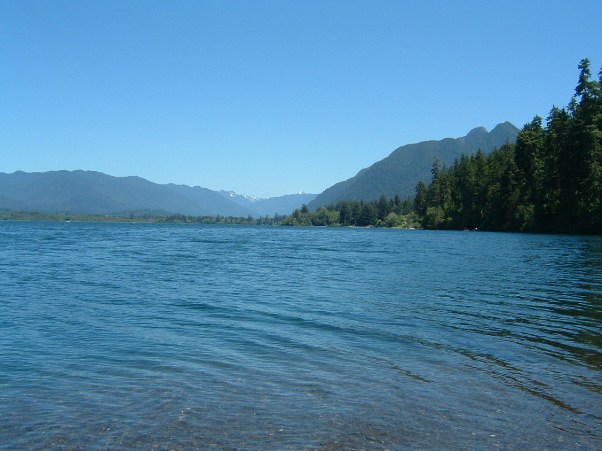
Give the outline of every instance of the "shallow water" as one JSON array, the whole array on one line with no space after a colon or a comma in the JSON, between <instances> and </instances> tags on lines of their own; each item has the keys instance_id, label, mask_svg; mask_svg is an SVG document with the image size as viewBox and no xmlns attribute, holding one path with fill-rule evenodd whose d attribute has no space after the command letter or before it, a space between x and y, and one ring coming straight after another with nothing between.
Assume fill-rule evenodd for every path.
<instances>
[{"instance_id":1,"label":"shallow water","mask_svg":"<svg viewBox=\"0 0 602 451\"><path fill-rule=\"evenodd\" d=\"M6 449L36 448L243 449L601 449L602 443L602 238L590 237L357 229L2 222L0 226L0 447Z\"/></svg>"}]
</instances>

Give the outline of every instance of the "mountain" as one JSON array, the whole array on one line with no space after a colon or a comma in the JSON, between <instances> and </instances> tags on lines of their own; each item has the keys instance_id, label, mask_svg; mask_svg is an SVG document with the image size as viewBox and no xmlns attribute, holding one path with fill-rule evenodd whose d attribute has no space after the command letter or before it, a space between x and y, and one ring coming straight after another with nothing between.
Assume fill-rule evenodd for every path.
<instances>
[{"instance_id":1,"label":"mountain","mask_svg":"<svg viewBox=\"0 0 602 451\"><path fill-rule=\"evenodd\" d=\"M176 192L195 204L202 207L204 211L209 212L202 214L214 216L218 215L225 216L231 216L236 217L252 215L250 210L231 201L226 199L217 192L197 186L193 187L186 185L182 185L168 184L167 187Z\"/></svg>"},{"instance_id":2,"label":"mountain","mask_svg":"<svg viewBox=\"0 0 602 451\"><path fill-rule=\"evenodd\" d=\"M39 173L27 173L19 171L11 174L0 173L0 210L51 212L74 214L124 215L146 213L157 215L180 214L195 216L268 216L289 214L306 203L313 209L343 200L376 200L383 194L391 198L397 194L403 198L413 196L416 184L421 180L429 181L433 161L437 157L442 164L451 164L463 154L473 154L480 148L487 153L495 148L516 140L518 129L508 122L497 125L490 133L482 127L473 129L465 137L405 145L397 149L386 158L361 171L354 177L336 184L317 196L312 194L298 194L262 199L223 191L219 193L202 187L170 184L164 185L154 183L139 177L116 177L93 171L54 171Z\"/></svg>"},{"instance_id":3,"label":"mountain","mask_svg":"<svg viewBox=\"0 0 602 451\"><path fill-rule=\"evenodd\" d=\"M39 173L27 173L19 171L11 174L0 173L0 209L20 211L58 212L66 213L120 215L145 212L153 214L181 214L199 216L205 215L246 216L251 212L215 192L204 188L181 185L160 185L138 177L114 177L99 172L78 170L76 171L55 171Z\"/></svg>"},{"instance_id":4,"label":"mountain","mask_svg":"<svg viewBox=\"0 0 602 451\"><path fill-rule=\"evenodd\" d=\"M252 196L246 196L237 194L231 191L219 191L223 196L231 200L237 204L251 211L251 214L256 217L263 216L288 215L295 209L300 207L304 204L309 204L316 196L316 194L301 193L282 196L269 198L259 198Z\"/></svg>"},{"instance_id":5,"label":"mountain","mask_svg":"<svg viewBox=\"0 0 602 451\"><path fill-rule=\"evenodd\" d=\"M197 186L193 187L173 184L157 184L139 177L116 177L93 171L54 171L39 173L27 173L19 171L11 174L0 173L0 210L25 211L34 211L50 213L123 215L148 213L154 215L181 214L195 216L220 216L246 217L250 215L254 217L290 214L294 209L308 203L315 198L316 194L296 194L264 199L239 195L232 192L217 192Z\"/></svg>"},{"instance_id":6,"label":"mountain","mask_svg":"<svg viewBox=\"0 0 602 451\"><path fill-rule=\"evenodd\" d=\"M382 193L388 197L393 197L397 194L403 199L414 196L416 184L420 181L429 182L431 176L430 172L435 158L439 159L440 163L450 165L463 154L474 154L479 149L487 153L509 142L515 142L519 130L512 124L507 122L497 125L490 133L484 127L479 127L472 130L464 137L454 139L448 138L438 141L428 141L405 145L395 150L387 157L360 171L353 177L345 181L337 183L320 194L308 205L314 210L321 206L334 204L342 200L377 200Z\"/></svg>"}]
</instances>

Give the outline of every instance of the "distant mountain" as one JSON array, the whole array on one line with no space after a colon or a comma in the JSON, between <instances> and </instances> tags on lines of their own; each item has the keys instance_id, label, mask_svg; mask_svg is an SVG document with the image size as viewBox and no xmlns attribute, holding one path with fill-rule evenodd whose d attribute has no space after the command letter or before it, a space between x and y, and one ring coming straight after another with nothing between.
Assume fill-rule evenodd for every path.
<instances>
[{"instance_id":1,"label":"distant mountain","mask_svg":"<svg viewBox=\"0 0 602 451\"><path fill-rule=\"evenodd\" d=\"M464 137L455 139L447 138L440 141L429 141L413 144L405 145L395 150L387 157L362 170L355 176L345 181L337 183L320 194L309 204L310 208L315 209L324 205L334 204L342 200L377 200L382 193L389 197L394 197L397 193L402 199L414 196L417 183L421 180L425 182L430 181L430 172L435 158L439 159L440 163L450 165L463 154L474 154L479 149L487 153L509 142L515 142L519 130L512 123L506 122L496 126L490 133L483 127L473 129Z\"/></svg>"},{"instance_id":2,"label":"distant mountain","mask_svg":"<svg viewBox=\"0 0 602 451\"><path fill-rule=\"evenodd\" d=\"M282 196L269 198L258 198L254 196L244 196L231 191L220 191L221 195L231 200L237 204L251 211L253 216L257 217L261 216L288 215L295 209L300 207L304 204L308 204L318 195L314 194L301 193Z\"/></svg>"},{"instance_id":3,"label":"distant mountain","mask_svg":"<svg viewBox=\"0 0 602 451\"><path fill-rule=\"evenodd\" d=\"M11 174L0 173L0 209L20 211L59 212L73 214L96 214L119 215L147 212L153 214L182 214L198 216L204 215L247 216L251 212L213 191L203 188L178 185L160 185L138 177L114 177L99 172L78 170L76 171L55 171L39 173L27 173L19 171Z\"/></svg>"},{"instance_id":4,"label":"distant mountain","mask_svg":"<svg viewBox=\"0 0 602 451\"><path fill-rule=\"evenodd\" d=\"M0 210L19 211L35 211L45 213L89 214L112 215L147 214L156 215L181 214L195 216L220 216L246 217L250 215L254 217L279 214L289 214L295 209L312 200L316 196L311 194L297 194L265 199L260 199L248 196L237 195L231 192L216 192L203 187L171 184L157 184L139 177L116 177L93 171L63 171L28 173L20 171L10 174L0 173Z\"/></svg>"},{"instance_id":5,"label":"distant mountain","mask_svg":"<svg viewBox=\"0 0 602 451\"><path fill-rule=\"evenodd\" d=\"M226 199L217 192L197 186L193 187L186 185L181 185L169 184L165 186L183 196L188 200L201 207L207 212L202 214L214 216L218 215L238 217L252 214L250 210L231 201L232 200Z\"/></svg>"},{"instance_id":6,"label":"distant mountain","mask_svg":"<svg viewBox=\"0 0 602 451\"><path fill-rule=\"evenodd\" d=\"M403 198L413 196L416 184L421 180L429 181L433 161L437 157L442 164L451 164L463 154L474 154L479 148L488 153L495 148L516 140L518 129L508 122L498 125L490 132L481 127L473 129L467 136L455 139L449 138L439 141L429 141L401 146L386 158L361 171L354 177L336 184L317 196L313 194L296 194L264 199L223 191L219 193L205 188L171 184L163 185L154 183L139 177L116 177L93 171L54 171L38 173L27 173L20 171L10 174L0 173L0 210L51 212L57 213L123 215L146 213L157 215L172 214L182 214L196 216L269 216L290 214L293 210L307 204L313 209L343 200L375 200L382 194L392 197L398 194Z\"/></svg>"}]
</instances>

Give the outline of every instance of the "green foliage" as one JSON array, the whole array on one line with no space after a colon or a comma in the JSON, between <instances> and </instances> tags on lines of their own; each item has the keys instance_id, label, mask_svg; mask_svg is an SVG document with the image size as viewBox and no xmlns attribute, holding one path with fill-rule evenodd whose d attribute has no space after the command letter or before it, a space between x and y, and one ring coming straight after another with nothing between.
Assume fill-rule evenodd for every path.
<instances>
[{"instance_id":1,"label":"green foliage","mask_svg":"<svg viewBox=\"0 0 602 451\"><path fill-rule=\"evenodd\" d=\"M433 207L428 207L425 215L423 221L423 227L431 229L436 229L441 228L445 226L445 212L443 208L439 206L431 206Z\"/></svg>"},{"instance_id":2,"label":"green foliage","mask_svg":"<svg viewBox=\"0 0 602 451\"><path fill-rule=\"evenodd\" d=\"M392 228L393 227L398 227L402 225L402 219L399 215L394 212L391 212L385 217L384 222L384 226Z\"/></svg>"},{"instance_id":3,"label":"green foliage","mask_svg":"<svg viewBox=\"0 0 602 451\"><path fill-rule=\"evenodd\" d=\"M283 219L282 224L290 226L336 226L359 227L386 227L417 228L419 224L419 218L413 211L413 202L410 198L402 202L398 195L391 199L381 195L378 201L369 202L361 201L342 201L334 205L319 208L316 212L312 212L307 208L297 209L289 216Z\"/></svg>"},{"instance_id":4,"label":"green foliage","mask_svg":"<svg viewBox=\"0 0 602 451\"><path fill-rule=\"evenodd\" d=\"M422 218L422 225L427 228L479 229L505 231L602 234L602 80L592 80L588 60L584 58L579 65L580 73L575 95L566 109L552 108L545 128L542 124L542 118L537 116L520 131L515 145L507 144L487 155L479 151L473 156L463 156L448 168L440 166L436 159L433 165L431 185L417 184L413 210Z\"/></svg>"},{"instance_id":5,"label":"green foliage","mask_svg":"<svg viewBox=\"0 0 602 451\"><path fill-rule=\"evenodd\" d=\"M419 181L416 188L416 194L414 204L414 208L417 213L422 216L426 214L427 206L428 205L427 198L427 186L423 181Z\"/></svg>"},{"instance_id":6,"label":"green foliage","mask_svg":"<svg viewBox=\"0 0 602 451\"><path fill-rule=\"evenodd\" d=\"M377 206L371 203L365 203L362 207L357 223L358 226L363 227L378 225L377 219L379 221Z\"/></svg>"}]
</instances>

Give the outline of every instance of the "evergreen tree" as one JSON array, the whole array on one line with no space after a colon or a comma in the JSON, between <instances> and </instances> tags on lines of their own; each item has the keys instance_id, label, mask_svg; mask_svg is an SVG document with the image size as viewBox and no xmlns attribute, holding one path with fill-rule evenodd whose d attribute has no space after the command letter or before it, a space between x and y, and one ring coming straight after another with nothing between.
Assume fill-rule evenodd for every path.
<instances>
[{"instance_id":1,"label":"evergreen tree","mask_svg":"<svg viewBox=\"0 0 602 451\"><path fill-rule=\"evenodd\" d=\"M570 116L567 110L553 107L547 119L546 141L545 145L546 149L545 171L542 189L543 193L542 200L542 215L541 222L543 231L549 232L567 230L567 225L571 220L571 204L567 199L573 180L567 168L569 158L568 149L568 133L570 121Z\"/></svg>"},{"instance_id":2,"label":"evergreen tree","mask_svg":"<svg viewBox=\"0 0 602 451\"><path fill-rule=\"evenodd\" d=\"M354 202L352 205L352 210L351 225L359 225L358 220L359 222L360 215L362 210L363 204L362 202Z\"/></svg>"},{"instance_id":3,"label":"evergreen tree","mask_svg":"<svg viewBox=\"0 0 602 451\"><path fill-rule=\"evenodd\" d=\"M339 210L339 223L343 225L350 225L352 222L353 214L352 209L349 203L345 201L340 203Z\"/></svg>"},{"instance_id":4,"label":"evergreen tree","mask_svg":"<svg viewBox=\"0 0 602 451\"><path fill-rule=\"evenodd\" d=\"M414 202L414 210L419 216L425 216L428 205L427 194L427 186L423 181L419 181L416 188L416 194Z\"/></svg>"},{"instance_id":5,"label":"evergreen tree","mask_svg":"<svg viewBox=\"0 0 602 451\"><path fill-rule=\"evenodd\" d=\"M367 226L375 225L378 218L378 212L377 208L374 204L370 203L365 203L362 207L357 223L358 226L366 227Z\"/></svg>"},{"instance_id":6,"label":"evergreen tree","mask_svg":"<svg viewBox=\"0 0 602 451\"><path fill-rule=\"evenodd\" d=\"M403 210L403 205L399 196L399 195L396 194L393 200L393 206L392 211L398 215L402 214Z\"/></svg>"},{"instance_id":7,"label":"evergreen tree","mask_svg":"<svg viewBox=\"0 0 602 451\"><path fill-rule=\"evenodd\" d=\"M602 192L602 115L601 90L599 81L591 80L590 64L588 59L583 59L579 65L580 73L579 80L576 90L576 107L574 111L572 125L569 134L569 138L573 148L573 155L579 160L574 162L574 170L577 177L575 181L576 189L575 204L576 229L581 232L592 233L602 224L600 220L601 215L600 196Z\"/></svg>"},{"instance_id":8,"label":"evergreen tree","mask_svg":"<svg viewBox=\"0 0 602 451\"><path fill-rule=\"evenodd\" d=\"M390 210L389 206L389 202L384 194L383 193L380 197L378 204L378 219L382 221L384 221Z\"/></svg>"},{"instance_id":9,"label":"evergreen tree","mask_svg":"<svg viewBox=\"0 0 602 451\"><path fill-rule=\"evenodd\" d=\"M602 233L602 69L599 74L599 80L592 80L588 59L583 59L579 66L580 72L577 87L567 109L552 108L545 129L542 125L542 120L538 115L520 131L515 145L506 145L487 156L480 150L473 156L463 156L449 169L440 167L437 159L433 164L431 185L418 184L413 208L423 219L423 226L431 228L485 228L489 230L504 230L572 233Z\"/></svg>"}]
</instances>

